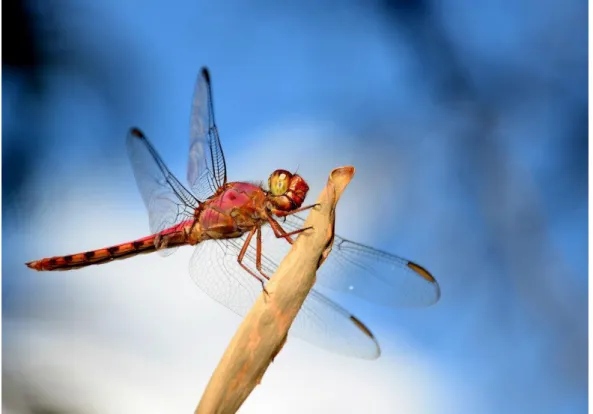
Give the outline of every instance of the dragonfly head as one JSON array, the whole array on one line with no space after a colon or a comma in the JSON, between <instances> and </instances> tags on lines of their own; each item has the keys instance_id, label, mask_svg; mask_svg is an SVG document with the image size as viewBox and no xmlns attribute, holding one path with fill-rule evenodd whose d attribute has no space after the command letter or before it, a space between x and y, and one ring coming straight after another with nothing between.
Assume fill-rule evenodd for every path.
<instances>
[{"instance_id":1,"label":"dragonfly head","mask_svg":"<svg viewBox=\"0 0 593 414\"><path fill-rule=\"evenodd\" d=\"M303 178L297 174L293 174L285 170L275 170L270 176L268 182L269 190L268 198L274 209L285 211L290 211L300 207L305 200L309 187Z\"/></svg>"}]
</instances>

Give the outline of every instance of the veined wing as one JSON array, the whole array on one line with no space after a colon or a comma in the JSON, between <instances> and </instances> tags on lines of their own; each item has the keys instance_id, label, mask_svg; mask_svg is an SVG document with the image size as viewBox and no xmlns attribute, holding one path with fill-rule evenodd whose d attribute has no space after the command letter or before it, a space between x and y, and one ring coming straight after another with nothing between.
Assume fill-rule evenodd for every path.
<instances>
[{"instance_id":1,"label":"veined wing","mask_svg":"<svg viewBox=\"0 0 593 414\"><path fill-rule=\"evenodd\" d=\"M190 274L198 286L208 295L240 316L246 315L262 291L261 283L238 265L237 259L245 240L246 236L237 239L209 240L198 244L190 262ZM380 350L377 342L368 329L357 319L343 308L313 289L307 297L295 319L290 330L291 334L334 353L367 359L376 359L380 354ZM262 269L268 275L273 275L278 264L265 255L267 245L263 244ZM255 262L256 250L252 241L242 262L257 274Z\"/></svg>"},{"instance_id":2,"label":"veined wing","mask_svg":"<svg viewBox=\"0 0 593 414\"><path fill-rule=\"evenodd\" d=\"M193 217L194 210L198 205L198 201L176 178L168 169L157 152L142 132L138 128L133 128L129 131L126 141L128 152L138 187L149 214L149 223L150 231L154 234L171 227ZM177 248L159 249L159 253L164 256L171 254Z\"/></svg>"},{"instance_id":3,"label":"veined wing","mask_svg":"<svg viewBox=\"0 0 593 414\"><path fill-rule=\"evenodd\" d=\"M440 297L440 288L437 281L426 269L415 263L392 254L358 243L346 239L336 235L331 253L317 272L317 283L333 290L344 292L357 296L372 303L392 307L407 307L426 306L436 303ZM296 215L292 215L278 221L287 232L304 227L304 220ZM281 245L265 252L273 259L279 261L286 253L290 246Z\"/></svg>"},{"instance_id":4,"label":"veined wing","mask_svg":"<svg viewBox=\"0 0 593 414\"><path fill-rule=\"evenodd\" d=\"M204 67L201 71L196 83L191 113L189 158L187 176L190 187L195 195L202 201L206 200L227 182L225 160L214 116L210 77L208 69Z\"/></svg>"}]
</instances>

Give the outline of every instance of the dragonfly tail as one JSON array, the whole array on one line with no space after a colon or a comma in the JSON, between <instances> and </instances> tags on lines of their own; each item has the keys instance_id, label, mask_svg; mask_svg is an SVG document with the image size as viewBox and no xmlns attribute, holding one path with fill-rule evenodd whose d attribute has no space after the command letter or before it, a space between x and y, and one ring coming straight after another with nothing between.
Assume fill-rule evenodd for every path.
<instances>
[{"instance_id":1,"label":"dragonfly tail","mask_svg":"<svg viewBox=\"0 0 593 414\"><path fill-rule=\"evenodd\" d=\"M26 263L27 267L40 271L60 271L71 270L92 265L103 264L115 260L123 259L140 254L152 253L157 250L155 240L160 235L152 235L147 237L133 241L105 248L69 255L46 258ZM166 236L166 247L176 247L187 243L183 231L169 232Z\"/></svg>"}]
</instances>

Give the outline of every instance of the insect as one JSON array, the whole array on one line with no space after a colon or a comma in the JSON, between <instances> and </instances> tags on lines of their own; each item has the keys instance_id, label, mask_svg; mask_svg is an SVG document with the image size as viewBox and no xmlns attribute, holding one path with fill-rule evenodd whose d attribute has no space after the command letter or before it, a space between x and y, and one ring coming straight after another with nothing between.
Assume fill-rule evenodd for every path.
<instances>
[{"instance_id":1,"label":"insect","mask_svg":"<svg viewBox=\"0 0 593 414\"><path fill-rule=\"evenodd\" d=\"M191 277L204 292L239 315L245 315L276 270L283 253L278 250L265 250L263 233L271 234L288 246L293 242L293 237L306 230L303 219L297 214L313 207L304 203L309 187L301 176L282 169L274 171L269 177L267 186L246 182L227 182L225 159L214 117L210 73L203 67L196 83L191 113L187 188L172 174L145 135L137 128L132 128L127 135L126 144L137 184L148 211L151 235L132 241L105 248L69 255L47 258L27 263L28 267L41 271L70 270L154 252L167 256L183 245L195 246L189 268ZM332 252L318 271L317 282L321 286L355 295L374 304L390 306L428 306L438 301L440 294L439 284L426 269L413 262L336 235ZM289 332L331 352L373 360L381 354L378 342L368 328L352 314L314 288L307 297Z\"/></svg>"}]
</instances>

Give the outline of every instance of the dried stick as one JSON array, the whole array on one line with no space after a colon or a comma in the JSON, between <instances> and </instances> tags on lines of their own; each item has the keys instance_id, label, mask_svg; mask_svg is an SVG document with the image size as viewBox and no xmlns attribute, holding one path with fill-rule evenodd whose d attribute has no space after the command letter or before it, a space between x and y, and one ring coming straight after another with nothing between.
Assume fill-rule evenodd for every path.
<instances>
[{"instance_id":1,"label":"dried stick","mask_svg":"<svg viewBox=\"0 0 593 414\"><path fill-rule=\"evenodd\" d=\"M316 202L320 205L312 209L303 227L313 226L313 229L306 231L299 236L266 287L269 295L261 294L241 324L213 374L194 414L227 413L235 413L262 378L267 368L284 345L288 331L302 304L315 282L317 269L330 253L334 238L335 207L342 193L354 175L355 167L340 167L331 172L326 186Z\"/></svg>"}]
</instances>

